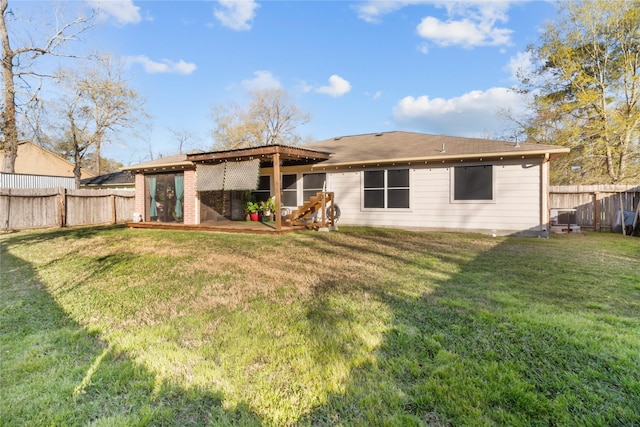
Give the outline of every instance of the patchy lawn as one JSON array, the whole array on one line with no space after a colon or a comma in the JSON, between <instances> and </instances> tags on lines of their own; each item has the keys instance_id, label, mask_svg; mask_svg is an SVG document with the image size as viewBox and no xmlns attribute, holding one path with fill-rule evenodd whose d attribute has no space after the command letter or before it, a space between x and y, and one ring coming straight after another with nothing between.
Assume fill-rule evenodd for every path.
<instances>
[{"instance_id":1,"label":"patchy lawn","mask_svg":"<svg viewBox=\"0 0 640 427\"><path fill-rule=\"evenodd\" d=\"M260 236L124 229L118 226L0 234L0 425L439 425L640 425L640 239L611 234L556 235L549 239L500 238L463 234L425 233L346 227L337 233L306 232L281 236Z\"/></svg>"}]
</instances>

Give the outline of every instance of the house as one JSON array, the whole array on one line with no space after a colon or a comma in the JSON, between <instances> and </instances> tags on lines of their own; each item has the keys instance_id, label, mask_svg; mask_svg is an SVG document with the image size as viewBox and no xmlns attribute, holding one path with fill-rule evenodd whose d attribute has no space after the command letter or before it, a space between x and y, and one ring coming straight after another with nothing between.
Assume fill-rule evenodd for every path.
<instances>
[{"instance_id":1,"label":"house","mask_svg":"<svg viewBox=\"0 0 640 427\"><path fill-rule=\"evenodd\" d=\"M63 158L30 141L23 141L18 144L17 155L14 168L14 174L62 177L74 177L74 164ZM93 177L96 175L81 168L81 179ZM4 153L0 150L0 165L4 160Z\"/></svg>"},{"instance_id":2,"label":"house","mask_svg":"<svg viewBox=\"0 0 640 427\"><path fill-rule=\"evenodd\" d=\"M135 172L136 192L136 209L145 221L197 224L220 219L243 219L243 199L249 189L259 201L274 195L276 199L276 212L297 212L299 206L321 191L331 192L340 211L340 224L428 230L469 231L502 234L543 234L548 232L549 216L548 202L549 162L569 152L568 147L401 132L385 132L372 134L339 137L295 147L277 145L244 149L172 156L124 168ZM283 218L276 214L277 228ZM284 221L295 219L288 215Z\"/></svg>"},{"instance_id":3,"label":"house","mask_svg":"<svg viewBox=\"0 0 640 427\"><path fill-rule=\"evenodd\" d=\"M135 190L135 178L132 172L127 170L128 171L119 171L83 179L81 181L81 188L90 189L106 189L129 190Z\"/></svg>"}]
</instances>

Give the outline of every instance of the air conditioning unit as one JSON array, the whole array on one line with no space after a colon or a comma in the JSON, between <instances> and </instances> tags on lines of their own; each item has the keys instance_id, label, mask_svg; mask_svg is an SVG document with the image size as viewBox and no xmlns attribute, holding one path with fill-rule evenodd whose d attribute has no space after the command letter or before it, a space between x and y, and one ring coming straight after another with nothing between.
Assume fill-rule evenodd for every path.
<instances>
[{"instance_id":1,"label":"air conditioning unit","mask_svg":"<svg viewBox=\"0 0 640 427\"><path fill-rule=\"evenodd\" d=\"M564 233L580 233L580 226L576 222L576 208L554 208L550 210L550 232L561 234Z\"/></svg>"}]
</instances>

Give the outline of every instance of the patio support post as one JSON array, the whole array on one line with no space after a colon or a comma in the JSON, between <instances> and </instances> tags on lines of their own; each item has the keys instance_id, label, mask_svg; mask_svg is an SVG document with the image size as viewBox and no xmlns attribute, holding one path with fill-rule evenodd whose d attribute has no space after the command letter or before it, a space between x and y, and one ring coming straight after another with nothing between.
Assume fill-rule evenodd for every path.
<instances>
[{"instance_id":1,"label":"patio support post","mask_svg":"<svg viewBox=\"0 0 640 427\"><path fill-rule=\"evenodd\" d=\"M274 153L272 158L273 166L274 179L275 199L275 204L276 230L280 231L282 226L281 209L281 186L280 163L280 155L277 151L276 153Z\"/></svg>"}]
</instances>

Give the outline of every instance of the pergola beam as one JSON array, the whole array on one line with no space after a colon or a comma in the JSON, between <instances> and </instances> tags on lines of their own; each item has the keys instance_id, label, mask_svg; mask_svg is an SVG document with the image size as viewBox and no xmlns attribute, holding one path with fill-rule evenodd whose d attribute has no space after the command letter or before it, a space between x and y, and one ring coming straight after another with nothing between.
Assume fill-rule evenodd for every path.
<instances>
[{"instance_id":1,"label":"pergola beam","mask_svg":"<svg viewBox=\"0 0 640 427\"><path fill-rule=\"evenodd\" d=\"M231 150L189 154L187 156L187 160L195 162L207 162L236 161L243 161L258 158L265 161L273 161L273 157L277 154L281 161L291 160L302 161L313 163L329 159L331 153L302 148L279 145L270 145L268 146L256 147Z\"/></svg>"}]
</instances>

